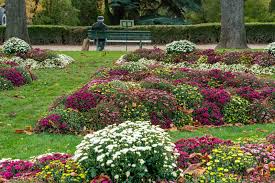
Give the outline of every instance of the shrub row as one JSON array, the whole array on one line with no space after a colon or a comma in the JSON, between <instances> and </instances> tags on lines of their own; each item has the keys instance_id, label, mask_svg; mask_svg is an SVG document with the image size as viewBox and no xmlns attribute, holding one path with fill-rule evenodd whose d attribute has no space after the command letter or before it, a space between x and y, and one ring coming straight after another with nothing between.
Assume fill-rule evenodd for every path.
<instances>
[{"instance_id":1,"label":"shrub row","mask_svg":"<svg viewBox=\"0 0 275 183\"><path fill-rule=\"evenodd\" d=\"M220 24L197 24L199 25L177 26L135 26L129 30L138 30L151 31L154 44L164 44L171 42L175 40L186 39L196 43L215 43L219 41L220 28ZM57 26L39 26L29 26L29 32L32 44L80 44L87 35L87 31L88 27L79 27ZM269 43L275 41L275 23L251 23L246 25L247 33L247 39L249 43ZM0 42L4 43L5 27L0 26ZM119 30L124 28L116 26L111 26L110 29L115 30Z\"/></svg>"}]
</instances>

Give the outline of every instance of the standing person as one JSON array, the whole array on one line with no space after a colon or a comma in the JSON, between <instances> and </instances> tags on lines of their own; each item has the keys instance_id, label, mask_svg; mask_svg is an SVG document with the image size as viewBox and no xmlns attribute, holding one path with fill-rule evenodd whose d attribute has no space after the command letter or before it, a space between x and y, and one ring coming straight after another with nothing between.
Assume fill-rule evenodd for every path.
<instances>
[{"instance_id":1,"label":"standing person","mask_svg":"<svg viewBox=\"0 0 275 183\"><path fill-rule=\"evenodd\" d=\"M103 32L108 30L107 24L106 26L104 23L104 17L102 16L98 16L97 21L95 24L93 24L91 29L95 31ZM94 40L96 44L97 48L97 51L101 51L104 50L105 45L106 41L106 37L104 36L100 37L100 36L95 40Z\"/></svg>"}]
</instances>

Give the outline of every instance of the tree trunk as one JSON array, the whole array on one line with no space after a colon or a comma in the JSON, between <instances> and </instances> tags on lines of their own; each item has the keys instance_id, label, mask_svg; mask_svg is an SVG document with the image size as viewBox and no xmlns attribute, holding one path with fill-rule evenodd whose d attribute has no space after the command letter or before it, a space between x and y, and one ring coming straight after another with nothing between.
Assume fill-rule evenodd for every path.
<instances>
[{"instance_id":1,"label":"tree trunk","mask_svg":"<svg viewBox=\"0 0 275 183\"><path fill-rule=\"evenodd\" d=\"M29 43L30 43L30 41L27 27L26 8L25 0L6 0L7 23L6 28L6 39L8 39L12 37L16 37L24 40Z\"/></svg>"},{"instance_id":2,"label":"tree trunk","mask_svg":"<svg viewBox=\"0 0 275 183\"><path fill-rule=\"evenodd\" d=\"M243 49L248 48L247 44L244 17L244 0L221 0L221 30L220 41L217 47L218 48L222 48Z\"/></svg>"}]
</instances>

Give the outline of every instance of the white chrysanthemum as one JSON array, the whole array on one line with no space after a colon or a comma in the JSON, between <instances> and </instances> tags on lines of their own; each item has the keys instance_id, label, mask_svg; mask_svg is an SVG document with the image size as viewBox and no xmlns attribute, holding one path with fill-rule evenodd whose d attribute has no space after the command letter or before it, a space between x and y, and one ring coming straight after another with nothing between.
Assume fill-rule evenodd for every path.
<instances>
[{"instance_id":1,"label":"white chrysanthemum","mask_svg":"<svg viewBox=\"0 0 275 183\"><path fill-rule=\"evenodd\" d=\"M30 50L31 50L31 48L29 44L23 40L20 39L15 37L13 37L9 39L3 44L3 49L4 53L9 54L26 53Z\"/></svg>"},{"instance_id":2,"label":"white chrysanthemum","mask_svg":"<svg viewBox=\"0 0 275 183\"><path fill-rule=\"evenodd\" d=\"M196 49L196 45L193 43L187 40L181 40L179 41L175 41L166 45L166 52L169 53L188 53L192 52Z\"/></svg>"},{"instance_id":3,"label":"white chrysanthemum","mask_svg":"<svg viewBox=\"0 0 275 183\"><path fill-rule=\"evenodd\" d=\"M173 180L173 173L176 169L175 164L177 156L174 153L174 145L171 141L167 133L162 129L156 126L153 126L148 122L139 121L135 122L128 121L118 125L113 125L109 126L104 129L88 135L84 137L84 140L77 146L77 150L75 154L74 159L88 169L88 174L92 174L95 172L99 174L103 172L113 177L110 178L125 182L129 177L126 175L135 176L135 179L140 178L141 183L144 178L155 180L161 176L167 180ZM156 174L152 174L152 172L159 172ZM153 171L144 171L149 169ZM119 177L115 177L116 174Z\"/></svg>"},{"instance_id":4,"label":"white chrysanthemum","mask_svg":"<svg viewBox=\"0 0 275 183\"><path fill-rule=\"evenodd\" d=\"M267 48L268 52L272 55L275 56L275 42L271 43L270 43Z\"/></svg>"}]
</instances>

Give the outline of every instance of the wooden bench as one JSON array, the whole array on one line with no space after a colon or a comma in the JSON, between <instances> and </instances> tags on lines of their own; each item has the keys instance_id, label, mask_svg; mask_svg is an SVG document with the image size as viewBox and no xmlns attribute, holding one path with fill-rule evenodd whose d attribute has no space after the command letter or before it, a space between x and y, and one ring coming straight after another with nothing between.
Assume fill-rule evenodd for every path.
<instances>
[{"instance_id":1,"label":"wooden bench","mask_svg":"<svg viewBox=\"0 0 275 183\"><path fill-rule=\"evenodd\" d=\"M108 40L105 42L110 43L126 43L126 51L127 49L127 43L139 43L139 47L142 48L144 42L145 43L150 43L152 42L151 37L151 32L147 31L126 31L122 30L116 31L106 31L102 32L92 30L88 30L88 36L89 40L93 42L94 40L99 39L104 39Z\"/></svg>"}]
</instances>

